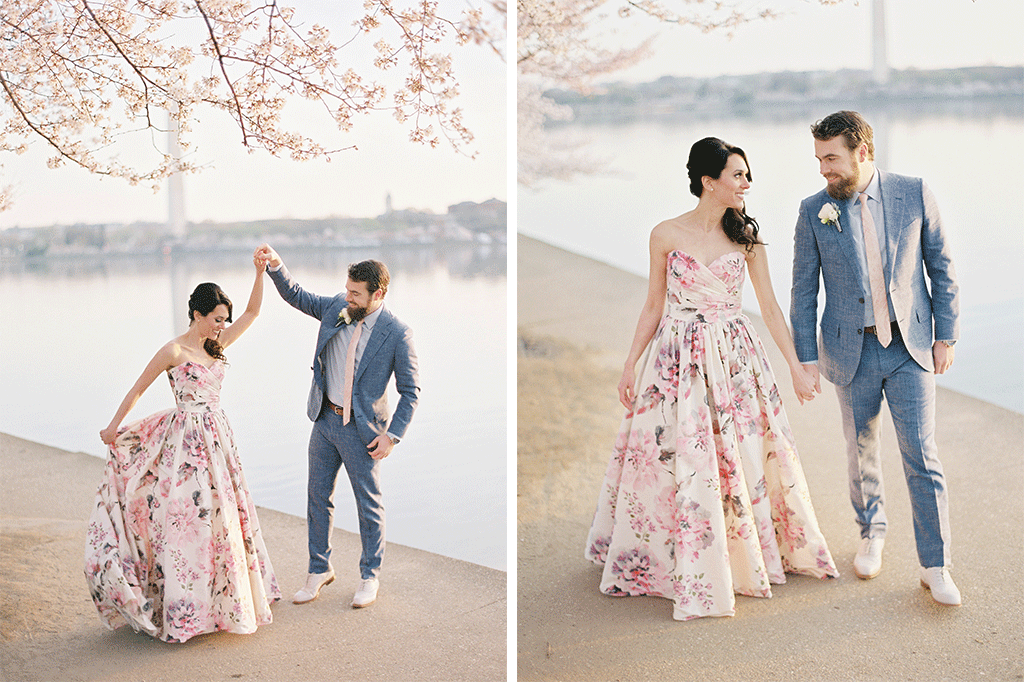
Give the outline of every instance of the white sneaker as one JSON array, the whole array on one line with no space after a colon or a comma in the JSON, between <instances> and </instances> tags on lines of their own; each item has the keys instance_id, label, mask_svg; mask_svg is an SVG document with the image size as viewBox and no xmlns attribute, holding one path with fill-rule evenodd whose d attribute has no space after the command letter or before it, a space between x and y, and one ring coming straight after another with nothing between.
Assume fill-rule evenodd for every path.
<instances>
[{"instance_id":1,"label":"white sneaker","mask_svg":"<svg viewBox=\"0 0 1024 682\"><path fill-rule=\"evenodd\" d=\"M325 573L309 573L307 579L305 586L296 593L293 598L293 603L298 604L308 603L316 599L321 588L333 582L335 578L335 574L333 568Z\"/></svg>"},{"instance_id":2,"label":"white sneaker","mask_svg":"<svg viewBox=\"0 0 1024 682\"><path fill-rule=\"evenodd\" d=\"M922 586L929 588L933 599L938 603L945 605L961 605L961 594L949 574L949 569L944 567L935 567L927 568L921 567L920 578Z\"/></svg>"},{"instance_id":3,"label":"white sneaker","mask_svg":"<svg viewBox=\"0 0 1024 682\"><path fill-rule=\"evenodd\" d=\"M362 608L370 605L376 600L379 587L379 579L366 579L362 581L358 590L354 596L352 603L352 608Z\"/></svg>"},{"instance_id":4,"label":"white sneaker","mask_svg":"<svg viewBox=\"0 0 1024 682\"><path fill-rule=\"evenodd\" d=\"M882 562L881 556L884 545L884 538L879 537L862 539L861 543L854 560L854 573L858 578L867 580L875 577L880 573Z\"/></svg>"}]
</instances>

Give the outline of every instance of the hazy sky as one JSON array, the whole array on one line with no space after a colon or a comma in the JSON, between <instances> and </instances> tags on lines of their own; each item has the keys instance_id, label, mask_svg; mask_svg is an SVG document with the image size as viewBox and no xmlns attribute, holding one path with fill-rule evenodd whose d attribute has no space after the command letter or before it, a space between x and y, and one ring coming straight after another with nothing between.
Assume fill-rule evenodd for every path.
<instances>
[{"instance_id":1,"label":"hazy sky","mask_svg":"<svg viewBox=\"0 0 1024 682\"><path fill-rule=\"evenodd\" d=\"M708 76L779 71L829 70L840 68L871 69L871 44L872 0L846 0L838 5L824 6L817 0L774 0L770 2L745 2L744 7L771 8L785 15L780 19L753 22L738 28L730 40L725 33L704 34L691 27L658 25L650 19L634 18L618 39L626 41L657 34L653 57L618 75L614 79L638 82L648 81L663 75ZM887 56L891 67L925 69L983 65L1024 65L1024 0L886 0ZM619 25L622 20L610 19L607 26Z\"/></svg>"},{"instance_id":2,"label":"hazy sky","mask_svg":"<svg viewBox=\"0 0 1024 682\"><path fill-rule=\"evenodd\" d=\"M400 126L387 111L355 119L355 133L341 138L332 130L337 146L357 145L359 150L337 153L330 163L320 160L304 162L276 159L265 152L247 153L240 143L240 133L225 113L206 111L194 126L196 159L213 167L185 178L186 217L192 221L224 221L286 217L311 218L335 215L365 217L383 213L386 194L390 191L395 208L429 209L442 214L448 205L468 200L507 199L506 96L505 63L488 48L472 46L452 51L460 79L464 120L477 139L466 149L477 152L476 160L457 153L444 143L434 150L408 141L408 127ZM165 190L155 195L151 188L131 187L125 181L97 178L75 167L49 171L45 163L50 154L42 143L35 143L31 151L21 156L0 154L0 183L15 185L14 208L0 214L0 228L76 223L129 222L136 220L166 221L168 203ZM299 8L296 16L327 25L339 39L349 37L359 2L320 3L315 0L284 2ZM459 0L442 0L451 16L458 16L465 4Z\"/></svg>"}]
</instances>

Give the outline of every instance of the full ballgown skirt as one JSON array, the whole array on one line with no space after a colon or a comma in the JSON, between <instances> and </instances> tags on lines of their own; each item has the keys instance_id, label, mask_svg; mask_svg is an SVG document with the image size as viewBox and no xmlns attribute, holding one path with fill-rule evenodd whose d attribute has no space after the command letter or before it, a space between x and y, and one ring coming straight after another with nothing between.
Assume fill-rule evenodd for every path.
<instances>
[{"instance_id":1,"label":"full ballgown skirt","mask_svg":"<svg viewBox=\"0 0 1024 682\"><path fill-rule=\"evenodd\" d=\"M166 642L183 642L196 635L216 631L250 633L273 620L269 604L282 598L260 530L256 510L245 482L231 429L218 402L226 365L219 360L210 367L189 361L167 371L177 406L123 427L111 447L87 533L84 573L101 619L110 630L126 625Z\"/></svg>"},{"instance_id":2,"label":"full ballgown skirt","mask_svg":"<svg viewBox=\"0 0 1024 682\"><path fill-rule=\"evenodd\" d=\"M745 272L744 253L730 252L706 267L682 251L672 251L667 260L667 297L665 312L638 372L636 405L624 418L603 483L584 555L604 568L599 589L609 595L654 595L674 600L674 619L734 615L735 594L770 598L770 583L784 584L786 571L823 578L839 576L814 514L792 435L765 351L749 320L739 310Z\"/></svg>"}]
</instances>

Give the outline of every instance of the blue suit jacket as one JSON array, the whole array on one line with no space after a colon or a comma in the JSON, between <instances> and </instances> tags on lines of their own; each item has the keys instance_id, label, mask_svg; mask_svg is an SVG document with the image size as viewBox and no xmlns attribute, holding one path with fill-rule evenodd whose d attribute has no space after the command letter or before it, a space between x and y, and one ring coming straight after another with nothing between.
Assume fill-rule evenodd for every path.
<instances>
[{"instance_id":1,"label":"blue suit jacket","mask_svg":"<svg viewBox=\"0 0 1024 682\"><path fill-rule=\"evenodd\" d=\"M859 364L862 345L865 307L860 268L847 216L860 207L848 202L836 202L824 190L802 201L795 231L791 316L796 351L800 362L818 361L820 373L834 385L845 386L851 382ZM887 288L904 342L915 361L928 371L935 371L931 348L934 339L955 341L959 335L959 290L946 236L933 194L923 180L877 170L880 179L888 258L885 274ZM824 203L836 203L841 211L839 221L842 231L833 224L822 224L817 215ZM819 281L825 282L825 304L820 325L820 350L815 338Z\"/></svg>"},{"instance_id":2,"label":"blue suit jacket","mask_svg":"<svg viewBox=\"0 0 1024 682\"><path fill-rule=\"evenodd\" d=\"M399 438L404 436L418 401L419 392L418 361L413 347L411 330L384 307L374 326L353 380L353 418L362 440L368 445L384 429ZM337 323L340 312L348 305L343 294L332 296L320 296L306 291L294 281L285 266L278 271L269 273L282 298L295 308L321 321L314 358L313 377L307 404L307 416L314 422L321 412L326 386L323 352L328 342L340 329ZM387 386L393 374L399 396L399 403L389 424Z\"/></svg>"}]
</instances>

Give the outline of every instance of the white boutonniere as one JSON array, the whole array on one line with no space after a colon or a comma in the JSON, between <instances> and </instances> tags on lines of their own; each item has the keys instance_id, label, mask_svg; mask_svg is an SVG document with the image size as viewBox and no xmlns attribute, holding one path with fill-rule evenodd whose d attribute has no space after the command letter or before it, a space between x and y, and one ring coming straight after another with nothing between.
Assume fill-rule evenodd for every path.
<instances>
[{"instance_id":1,"label":"white boutonniere","mask_svg":"<svg viewBox=\"0 0 1024 682\"><path fill-rule=\"evenodd\" d=\"M839 220L840 212L836 204L832 203L825 203L817 215L822 224L826 225L831 223L835 225L840 233L842 230Z\"/></svg>"},{"instance_id":2,"label":"white boutonniere","mask_svg":"<svg viewBox=\"0 0 1024 682\"><path fill-rule=\"evenodd\" d=\"M351 324L352 321L349 315L349 312L347 308L345 308L338 314L338 320L335 327L339 327L343 324Z\"/></svg>"}]
</instances>

